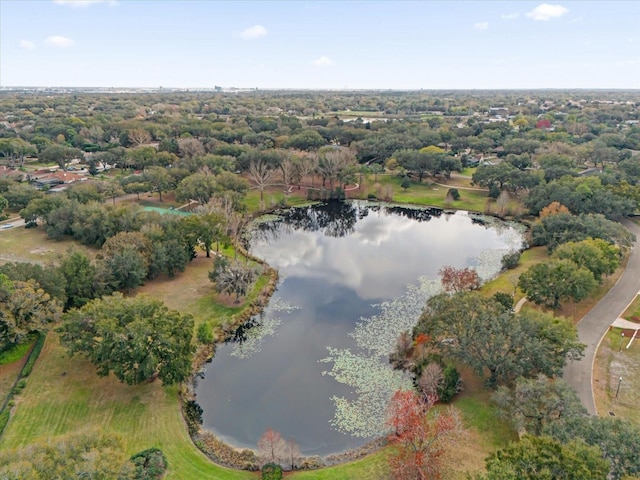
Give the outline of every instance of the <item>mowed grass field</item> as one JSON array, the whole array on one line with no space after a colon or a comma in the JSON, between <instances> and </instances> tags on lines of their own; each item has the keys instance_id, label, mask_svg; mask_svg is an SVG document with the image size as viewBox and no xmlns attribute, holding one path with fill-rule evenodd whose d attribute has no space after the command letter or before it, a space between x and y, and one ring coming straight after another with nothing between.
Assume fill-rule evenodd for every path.
<instances>
[{"instance_id":1,"label":"mowed grass field","mask_svg":"<svg viewBox=\"0 0 640 480\"><path fill-rule=\"evenodd\" d=\"M68 358L59 344L56 334L52 331L22 393L16 399L16 404L10 421L0 441L0 450L22 447L39 440L52 439L68 433L94 429L119 434L124 441L126 452L129 455L153 446L161 448L168 458L169 468L167 479L184 480L211 479L236 480L256 478L254 474L226 469L213 464L192 444L180 412L177 387L163 388L158 381L138 386L128 386L119 382L115 377L97 377L94 366L80 357Z\"/></svg>"}]
</instances>

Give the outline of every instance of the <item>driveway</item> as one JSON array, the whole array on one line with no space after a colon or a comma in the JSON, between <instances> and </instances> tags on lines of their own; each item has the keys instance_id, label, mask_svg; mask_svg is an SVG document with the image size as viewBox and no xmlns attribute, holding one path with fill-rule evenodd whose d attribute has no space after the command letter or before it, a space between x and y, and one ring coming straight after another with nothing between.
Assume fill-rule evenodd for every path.
<instances>
[{"instance_id":1,"label":"driveway","mask_svg":"<svg viewBox=\"0 0 640 480\"><path fill-rule=\"evenodd\" d=\"M633 222L627 220L622 222L638 239L632 250L627 266L622 276L614 286L598 303L590 312L581 319L577 326L580 341L586 345L585 354L582 360L571 362L565 367L563 377L576 391L582 403L586 407L590 414L597 414L592 389L592 369L598 344L610 326L623 312L640 291L640 248L638 244L640 240L640 226Z\"/></svg>"}]
</instances>

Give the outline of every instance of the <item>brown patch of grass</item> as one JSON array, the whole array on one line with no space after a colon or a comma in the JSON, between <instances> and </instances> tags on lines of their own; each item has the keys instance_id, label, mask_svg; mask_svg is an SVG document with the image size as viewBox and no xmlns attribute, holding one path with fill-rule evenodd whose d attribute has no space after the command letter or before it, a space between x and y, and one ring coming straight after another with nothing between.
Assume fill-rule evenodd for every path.
<instances>
[{"instance_id":1,"label":"brown patch of grass","mask_svg":"<svg viewBox=\"0 0 640 480\"><path fill-rule=\"evenodd\" d=\"M59 255L65 253L71 246L78 245L71 240L54 241L47 238L44 228L40 227L28 229L21 227L16 227L6 230L0 231L0 263L19 262L28 262L44 264L52 261L56 261Z\"/></svg>"},{"instance_id":2,"label":"brown patch of grass","mask_svg":"<svg viewBox=\"0 0 640 480\"><path fill-rule=\"evenodd\" d=\"M608 416L610 412L637 425L640 425L640 412L637 404L640 387L640 374L640 339L635 339L630 348L626 348L630 338L627 332L623 342L620 329L613 328L604 337L598 349L594 365L593 378L593 385L596 408L600 416Z\"/></svg>"},{"instance_id":3,"label":"brown patch of grass","mask_svg":"<svg viewBox=\"0 0 640 480\"><path fill-rule=\"evenodd\" d=\"M5 365L0 365L0 406L12 388L12 387L29 356L25 355L22 359Z\"/></svg>"}]
</instances>

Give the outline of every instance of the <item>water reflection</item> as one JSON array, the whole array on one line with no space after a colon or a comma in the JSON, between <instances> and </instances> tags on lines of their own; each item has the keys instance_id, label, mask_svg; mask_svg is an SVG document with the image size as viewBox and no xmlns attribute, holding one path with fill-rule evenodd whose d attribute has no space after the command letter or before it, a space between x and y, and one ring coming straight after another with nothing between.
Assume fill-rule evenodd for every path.
<instances>
[{"instance_id":1,"label":"water reflection","mask_svg":"<svg viewBox=\"0 0 640 480\"><path fill-rule=\"evenodd\" d=\"M360 203L334 203L280 212L276 219L257 224L251 241L253 253L265 259L280 272L281 283L262 319L256 319L256 325L264 325L266 319L275 318L281 323L249 358L233 355L235 344L222 345L197 388L197 400L204 409L205 426L234 445L252 447L266 428L278 429L286 438L295 438L305 454L326 454L361 445L366 439L354 438L333 429L329 423L334 415L333 395L350 399L352 389L321 373L328 367L318 362L328 356L326 347L355 349L354 339L350 335L360 318L369 318L379 313L379 308L371 306L402 295L420 277L436 278L438 270L444 265L462 267L483 263L486 271L496 273L502 253L520 246L521 236L511 227L496 228L492 223L477 225L467 213L444 214L440 209L425 210ZM250 330L244 329L237 334L246 343ZM281 310L273 306L279 303L298 308Z\"/></svg>"}]
</instances>

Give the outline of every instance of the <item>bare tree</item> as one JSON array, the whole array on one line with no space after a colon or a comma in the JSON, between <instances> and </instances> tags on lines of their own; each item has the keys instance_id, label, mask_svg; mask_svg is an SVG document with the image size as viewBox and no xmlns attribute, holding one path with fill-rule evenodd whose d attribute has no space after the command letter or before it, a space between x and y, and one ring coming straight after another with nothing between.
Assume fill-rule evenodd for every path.
<instances>
[{"instance_id":1,"label":"bare tree","mask_svg":"<svg viewBox=\"0 0 640 480\"><path fill-rule=\"evenodd\" d=\"M301 160L297 163L298 177L299 181L298 188L300 188L300 182L306 177L311 177L311 185L313 188L314 182L314 177L318 164L318 158L316 154L312 153L299 158Z\"/></svg>"},{"instance_id":2,"label":"bare tree","mask_svg":"<svg viewBox=\"0 0 640 480\"><path fill-rule=\"evenodd\" d=\"M324 179L328 179L330 184L330 189L333 190L334 181L339 178L341 172L349 166L355 164L355 158L354 154L351 150L344 148L337 148L321 155L319 160L318 167L319 170Z\"/></svg>"},{"instance_id":3,"label":"bare tree","mask_svg":"<svg viewBox=\"0 0 640 480\"><path fill-rule=\"evenodd\" d=\"M263 464L270 463L280 463L288 459L287 450L287 446L286 442L278 432L268 428L260 438L257 443L258 451L258 457Z\"/></svg>"},{"instance_id":4,"label":"bare tree","mask_svg":"<svg viewBox=\"0 0 640 480\"><path fill-rule=\"evenodd\" d=\"M128 134L128 138L132 146L135 147L141 146L147 144L151 141L151 136L148 131L141 128L137 128L129 131Z\"/></svg>"},{"instance_id":5,"label":"bare tree","mask_svg":"<svg viewBox=\"0 0 640 480\"><path fill-rule=\"evenodd\" d=\"M438 390L443 386L444 380L443 372L441 366L434 362L427 365L423 370L418 380L418 385L425 400L432 398L439 398Z\"/></svg>"},{"instance_id":6,"label":"bare tree","mask_svg":"<svg viewBox=\"0 0 640 480\"><path fill-rule=\"evenodd\" d=\"M298 444L291 438L286 441L286 449L287 463L289 463L292 471L295 468L301 458L301 453Z\"/></svg>"},{"instance_id":7,"label":"bare tree","mask_svg":"<svg viewBox=\"0 0 640 480\"><path fill-rule=\"evenodd\" d=\"M200 141L194 138L186 138L178 140L178 145L179 151L182 157L191 158L201 155L205 153L204 147Z\"/></svg>"},{"instance_id":8,"label":"bare tree","mask_svg":"<svg viewBox=\"0 0 640 480\"><path fill-rule=\"evenodd\" d=\"M264 210L264 189L269 185L270 185L274 175L274 171L267 163L262 160L256 161L252 160L249 167L249 173L251 178L255 183L260 193L260 208Z\"/></svg>"},{"instance_id":9,"label":"bare tree","mask_svg":"<svg viewBox=\"0 0 640 480\"><path fill-rule=\"evenodd\" d=\"M285 155L280 164L280 168L282 172L283 176L283 181L285 185L288 192L289 187L293 182L298 173L297 165L297 161L289 155Z\"/></svg>"}]
</instances>

